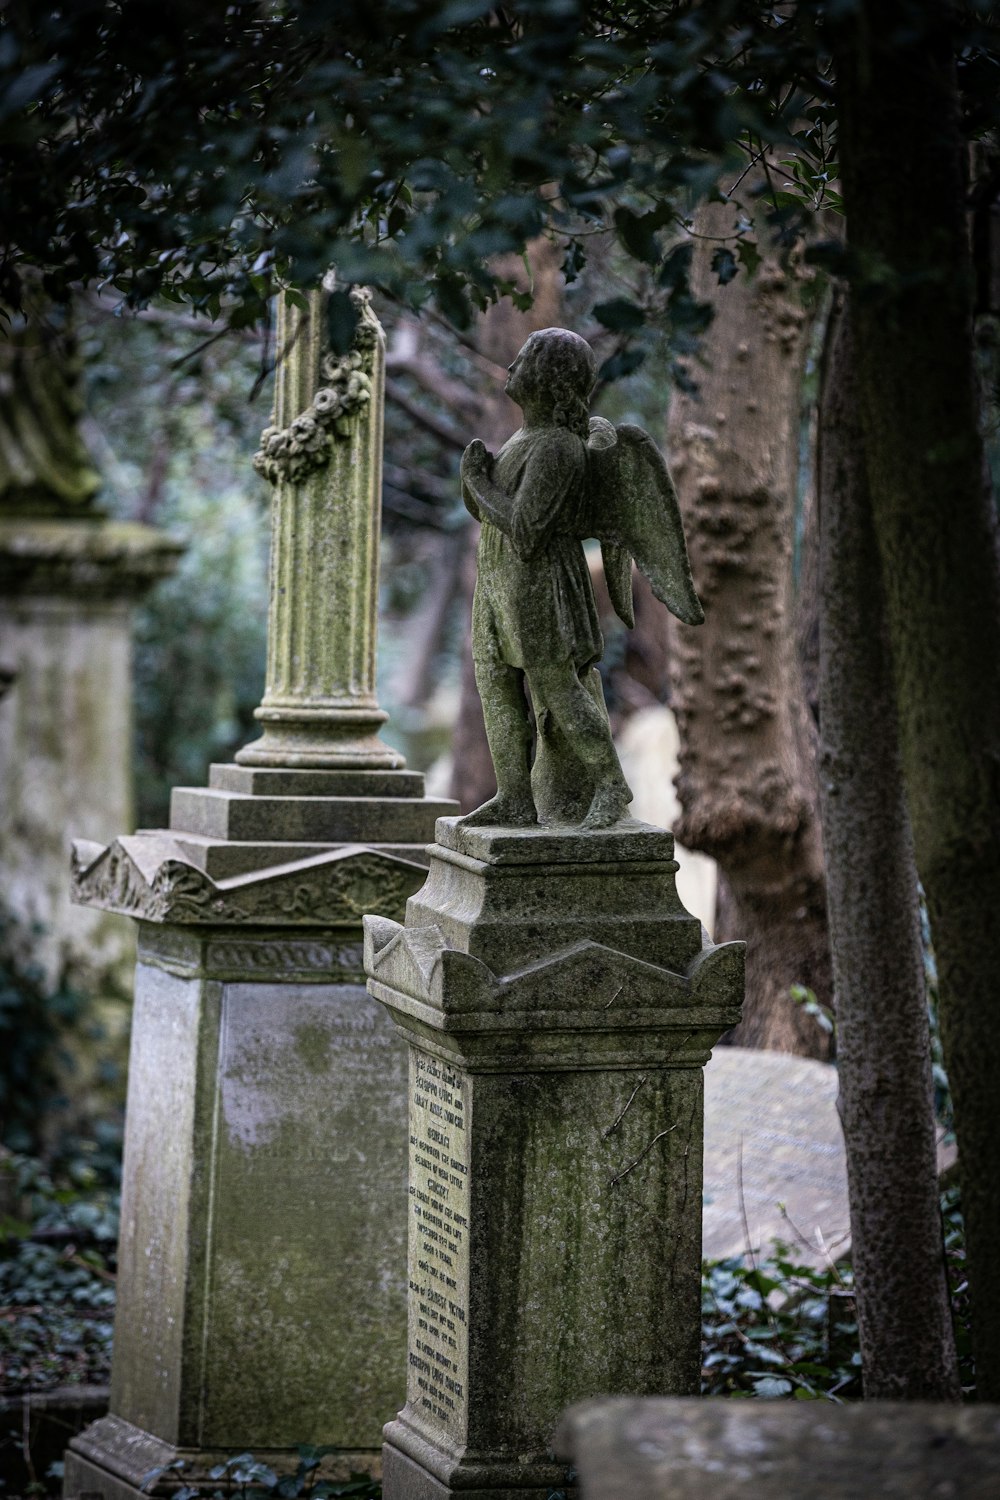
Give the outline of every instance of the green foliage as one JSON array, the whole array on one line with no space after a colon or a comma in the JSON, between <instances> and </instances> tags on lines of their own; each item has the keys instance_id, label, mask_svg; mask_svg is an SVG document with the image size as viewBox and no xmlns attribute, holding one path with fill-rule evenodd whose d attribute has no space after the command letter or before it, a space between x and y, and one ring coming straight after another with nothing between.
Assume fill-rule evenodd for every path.
<instances>
[{"instance_id":1,"label":"green foliage","mask_svg":"<svg viewBox=\"0 0 1000 1500\"><path fill-rule=\"evenodd\" d=\"M313 1500L381 1500L381 1483L362 1473L352 1473L347 1481L319 1480L318 1475L323 1459L339 1450L329 1446L298 1445L299 1458L295 1473L280 1476L267 1465L256 1461L250 1452L241 1453L212 1468L208 1477L214 1484L182 1483L169 1491L172 1500L261 1500L268 1496L281 1500L292 1500L296 1497L309 1497ZM143 1477L142 1491L155 1494L158 1481L165 1475L172 1479L182 1479L189 1465L185 1459L179 1459L168 1465L152 1469Z\"/></svg>"},{"instance_id":2,"label":"green foliage","mask_svg":"<svg viewBox=\"0 0 1000 1500\"><path fill-rule=\"evenodd\" d=\"M818 1000L814 992L809 988L800 984L795 984L790 987L789 994L793 1002L801 1007L803 1011L814 1019L826 1035L836 1036L836 1020L834 1012L827 1006Z\"/></svg>"},{"instance_id":3,"label":"green foliage","mask_svg":"<svg viewBox=\"0 0 1000 1500\"><path fill-rule=\"evenodd\" d=\"M17 304L24 268L38 268L51 298L100 280L138 308L160 295L239 328L266 322L268 297L284 279L312 285L333 259L343 283L367 282L418 308L430 299L458 326L513 288L491 258L517 251L544 230L563 237L571 276L581 269L593 227L609 227L639 264L658 269L691 228L692 206L709 195L733 205L733 222L716 265L723 279L752 270L755 239L768 234L789 248L807 235L812 256L847 264L818 215L840 210L830 39L855 8L813 0L779 8L759 0L711 0L666 6L586 0L516 0L501 7L470 0L300 0L266 7L250 0L209 8L193 0L152 7L147 0L96 0L55 8L10 0L0 30L0 217L7 235L0 261L0 300ZM976 0L953 13L966 132L978 139L997 125L998 29L993 7ZM907 39L936 24L937 8L913 5ZM343 299L332 302L337 344L349 337L350 311ZM768 154L763 188L748 174ZM674 310L682 333L690 304L682 298Z\"/></svg>"},{"instance_id":4,"label":"green foliage","mask_svg":"<svg viewBox=\"0 0 1000 1500\"><path fill-rule=\"evenodd\" d=\"M0 1348L3 1384L7 1391L38 1390L69 1383L105 1383L109 1377L115 1300L114 1271L119 1222L118 1171L113 1141L106 1136L67 1160L58 1173L50 1173L36 1158L9 1156L3 1160L5 1186L17 1195L24 1218L7 1215L0 1223Z\"/></svg>"},{"instance_id":5,"label":"green foliage","mask_svg":"<svg viewBox=\"0 0 1000 1500\"><path fill-rule=\"evenodd\" d=\"M820 1270L801 1261L786 1244L775 1241L772 1255L749 1264L741 1257L706 1263L703 1272L702 1311L703 1341L703 1394L841 1400L860 1396L861 1367L851 1270L834 1264Z\"/></svg>"},{"instance_id":6,"label":"green foliage","mask_svg":"<svg viewBox=\"0 0 1000 1500\"><path fill-rule=\"evenodd\" d=\"M88 1012L89 999L64 979L53 986L32 958L32 943L38 931L21 927L8 912L0 908L0 1143L20 1151L37 1149L39 1125L47 1114L64 1102L61 1079L73 1060L63 1041L68 1028L81 1023Z\"/></svg>"},{"instance_id":7,"label":"green foliage","mask_svg":"<svg viewBox=\"0 0 1000 1500\"><path fill-rule=\"evenodd\" d=\"M431 297L458 325L510 289L489 258L520 249L548 225L568 237L572 260L585 255L588 226L611 222L631 255L655 267L698 196L734 182L764 142L779 143L809 164L780 190L808 215L829 158L827 60L814 5L791 9L715 0L693 7L612 6L580 0L518 0L507 6L430 0L311 0L265 8L245 0L211 11L188 0L158 9L141 0L94 1L53 11L16 3L8 6L0 57L1 216L9 229L2 295L15 301L19 265L43 267L50 296L76 283L103 279L140 307L159 293L215 318L225 304L234 327L263 319L276 280L293 272L300 285L314 282L333 257L344 281L376 284L417 306ZM761 212L792 238L798 225L772 191Z\"/></svg>"},{"instance_id":8,"label":"green foliage","mask_svg":"<svg viewBox=\"0 0 1000 1500\"><path fill-rule=\"evenodd\" d=\"M266 644L268 492L250 467L261 429L266 424L268 391L248 400L259 384L260 345L248 336L232 336L207 348L188 320L168 313L164 321L125 322L93 308L83 308L81 322L95 450L107 480L106 502L121 517L151 522L187 538L188 548L175 575L161 583L136 610L134 659L137 811L140 826L163 826L172 785L204 784L209 761L225 758L254 735L253 712L262 695Z\"/></svg>"},{"instance_id":9,"label":"green foliage","mask_svg":"<svg viewBox=\"0 0 1000 1500\"><path fill-rule=\"evenodd\" d=\"M263 693L267 603L266 532L257 502L240 486L213 495L193 487L165 503L161 517L171 529L188 529L193 539L176 574L162 584L137 612L135 642L135 682L137 741L137 797L140 823L164 824L172 786L204 784L209 762L230 759L234 750L254 737L253 713Z\"/></svg>"}]
</instances>

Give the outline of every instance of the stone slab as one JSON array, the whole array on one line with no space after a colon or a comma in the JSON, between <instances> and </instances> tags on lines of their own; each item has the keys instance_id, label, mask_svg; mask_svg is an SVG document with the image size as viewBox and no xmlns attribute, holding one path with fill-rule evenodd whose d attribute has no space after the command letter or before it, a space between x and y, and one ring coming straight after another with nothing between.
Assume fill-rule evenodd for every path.
<instances>
[{"instance_id":1,"label":"stone slab","mask_svg":"<svg viewBox=\"0 0 1000 1500\"><path fill-rule=\"evenodd\" d=\"M229 763L213 763L209 771L209 787L216 790L267 797L328 797L333 796L423 799L424 794L424 778L422 773L402 770L329 769L317 770L259 767Z\"/></svg>"},{"instance_id":2,"label":"stone slab","mask_svg":"<svg viewBox=\"0 0 1000 1500\"><path fill-rule=\"evenodd\" d=\"M838 1087L837 1069L828 1064L787 1054L739 1048L717 1047L705 1072L705 1171L703 1195L703 1254L710 1260L766 1251L776 1237L790 1244L805 1261L818 1265L845 1250L850 1234L845 1151L836 1103Z\"/></svg>"},{"instance_id":3,"label":"stone slab","mask_svg":"<svg viewBox=\"0 0 1000 1500\"><path fill-rule=\"evenodd\" d=\"M732 1500L851 1500L878 1496L880 1500L991 1500L1000 1494L1000 1407L876 1402L837 1405L827 1402L598 1398L566 1411L555 1440L558 1453L577 1468L580 1500Z\"/></svg>"},{"instance_id":4,"label":"stone slab","mask_svg":"<svg viewBox=\"0 0 1000 1500\"><path fill-rule=\"evenodd\" d=\"M456 817L442 817L435 828L435 841L442 847L494 866L579 863L615 863L638 861L674 861L674 843L672 835L664 830L630 819L608 829L592 830L546 826L523 828L465 827Z\"/></svg>"},{"instance_id":5,"label":"stone slab","mask_svg":"<svg viewBox=\"0 0 1000 1500\"><path fill-rule=\"evenodd\" d=\"M458 805L446 799L414 799L344 796L330 797L306 797L247 795L210 788L178 788L171 793L171 831L197 834L216 839L277 842L408 843L428 842L437 818L452 811Z\"/></svg>"}]
</instances>

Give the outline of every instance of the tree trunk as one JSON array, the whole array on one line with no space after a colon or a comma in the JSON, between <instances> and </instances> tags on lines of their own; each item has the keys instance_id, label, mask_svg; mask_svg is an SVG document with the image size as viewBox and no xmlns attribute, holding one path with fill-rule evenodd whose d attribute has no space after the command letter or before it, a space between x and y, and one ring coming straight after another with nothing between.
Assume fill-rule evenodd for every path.
<instances>
[{"instance_id":1,"label":"tree trunk","mask_svg":"<svg viewBox=\"0 0 1000 1500\"><path fill-rule=\"evenodd\" d=\"M533 305L528 312L519 312L508 299L496 305L482 318L477 342L481 352L501 368L508 367L531 332L555 325L560 322L562 301L561 248L553 241L541 237L527 248L532 271ZM485 733L481 706L475 680L468 634L463 652L459 713L453 740L453 769L450 794L458 800L464 813L480 805L496 792L496 783ZM478 418L469 432L469 440L478 435L493 453L519 426L520 412L499 385L484 394ZM474 523L470 528L461 572L467 622L471 619L471 604L475 581L475 561L479 527ZM500 272L526 289L527 279L521 257L511 256Z\"/></svg>"},{"instance_id":2,"label":"tree trunk","mask_svg":"<svg viewBox=\"0 0 1000 1500\"><path fill-rule=\"evenodd\" d=\"M803 702L796 648L791 565L802 375L811 327L803 296L805 273L765 257L751 282L743 274L721 290L711 269L712 239L695 239L693 290L716 308L714 320L703 342L705 366L694 369L700 395L676 394L672 405L669 450L686 529L694 576L708 619L698 630L677 627L671 669L681 743L679 795L684 815L675 831L682 844L715 857L728 891L723 936L748 939L745 1019L732 1035L734 1043L828 1057L830 1040L814 1019L789 997L792 984L807 985L824 1004L831 998L823 864L815 773L815 733ZM708 204L695 217L698 236L724 234L732 228L733 207Z\"/></svg>"},{"instance_id":3,"label":"tree trunk","mask_svg":"<svg viewBox=\"0 0 1000 1500\"><path fill-rule=\"evenodd\" d=\"M821 601L820 627L821 785L829 918L838 1032L839 1109L846 1143L852 1244L866 1398L956 1400L960 1390L944 1255L937 1178L932 1078L917 882L904 797L880 571L872 526L849 327L839 311L833 319L821 404L819 464Z\"/></svg>"},{"instance_id":4,"label":"tree trunk","mask_svg":"<svg viewBox=\"0 0 1000 1500\"><path fill-rule=\"evenodd\" d=\"M929 1L918 13L902 0L865 0L837 34L837 83L845 206L854 261L879 273L857 286L851 302L868 479L885 591L903 769L918 872L925 890L938 969L942 1037L958 1136L979 1396L1000 1401L1000 1135L995 1118L1000 1061L1000 989L996 973L1000 928L1000 587L995 511L986 485L972 338L972 278L964 199L964 161L948 4ZM919 181L900 168L903 162L919 162Z\"/></svg>"}]
</instances>

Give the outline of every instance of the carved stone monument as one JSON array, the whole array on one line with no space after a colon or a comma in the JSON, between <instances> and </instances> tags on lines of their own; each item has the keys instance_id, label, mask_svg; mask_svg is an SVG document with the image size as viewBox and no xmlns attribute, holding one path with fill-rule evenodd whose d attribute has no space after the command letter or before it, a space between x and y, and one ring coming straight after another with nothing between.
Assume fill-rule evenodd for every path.
<instances>
[{"instance_id":1,"label":"carved stone monument","mask_svg":"<svg viewBox=\"0 0 1000 1500\"><path fill-rule=\"evenodd\" d=\"M327 352L322 292L302 311L282 309L275 426L266 431L256 465L274 482L267 686L258 715L265 733L229 766L212 766L208 788L174 790L170 829L73 850L77 899L137 917L140 937L125 1153L118 1306L110 1415L73 1442L66 1463L66 1494L135 1495L148 1471L184 1457L194 1480L221 1456L247 1449L280 1465L299 1442L334 1446L334 1472L376 1464L381 1424L401 1399L405 1358L405 1050L363 986L361 917L366 911L398 916L425 876L425 846L437 815L455 806L423 797L423 783L377 735L385 717L375 699L375 631L382 439L383 335L365 297L358 295L360 319L354 350L342 360Z\"/></svg>"},{"instance_id":2,"label":"carved stone monument","mask_svg":"<svg viewBox=\"0 0 1000 1500\"><path fill-rule=\"evenodd\" d=\"M0 340L0 676L7 690L0 695L0 903L26 927L39 929L32 938L32 956L53 983L65 969L90 988L125 991L130 982L135 943L128 924L108 913L72 906L66 856L70 828L104 840L132 824L132 612L137 600L175 567L183 545L151 527L110 520L98 502L100 483L80 436L81 397L72 327L62 309L33 307L27 315L13 315Z\"/></svg>"},{"instance_id":3,"label":"carved stone monument","mask_svg":"<svg viewBox=\"0 0 1000 1500\"><path fill-rule=\"evenodd\" d=\"M365 919L365 962L371 993L384 1003L409 1044L409 1306L407 1403L384 1435L384 1500L546 1499L567 1482L551 1446L560 1411L571 1401L601 1393L686 1394L697 1390L700 1366L702 1071L714 1041L740 1016L744 944L711 945L676 895L672 836L626 817L629 793L615 755L595 667L602 650L581 538L601 535L615 605L629 617L633 555L674 610L694 623L700 618L666 466L644 433L586 420L595 366L587 344L560 329L534 334L512 367L507 389L525 411L525 427L493 458L473 443L462 465L466 502L483 521L473 628L474 654L498 782L498 796L466 818L439 820L426 885L407 902L405 925L373 914ZM524 685L533 703L536 747L533 756Z\"/></svg>"},{"instance_id":4,"label":"carved stone monument","mask_svg":"<svg viewBox=\"0 0 1000 1500\"><path fill-rule=\"evenodd\" d=\"M407 905L406 924L366 917L366 963L371 993L384 1002L409 1043L409 1334L407 1404L386 1431L383 1467L385 1500L488 1500L512 1490L525 1500L544 1500L566 1477L551 1455L552 1433L565 1404L597 1393L686 1394L697 1391L700 1367L702 1071L714 1041L739 1018L744 945L703 946L702 930L675 897L672 836L636 822L601 831L465 829L454 818L440 821L427 884Z\"/></svg>"}]
</instances>

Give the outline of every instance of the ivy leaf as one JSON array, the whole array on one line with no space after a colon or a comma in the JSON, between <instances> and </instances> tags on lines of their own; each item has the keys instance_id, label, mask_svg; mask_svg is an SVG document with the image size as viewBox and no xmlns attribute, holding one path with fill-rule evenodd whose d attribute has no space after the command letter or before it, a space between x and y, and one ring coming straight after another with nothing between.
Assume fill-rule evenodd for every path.
<instances>
[{"instance_id":1,"label":"ivy leaf","mask_svg":"<svg viewBox=\"0 0 1000 1500\"><path fill-rule=\"evenodd\" d=\"M752 240L740 239L737 245L736 253L748 276L753 276L762 259L761 255L756 243Z\"/></svg>"},{"instance_id":2,"label":"ivy leaf","mask_svg":"<svg viewBox=\"0 0 1000 1500\"><path fill-rule=\"evenodd\" d=\"M655 264L659 257L655 236L657 230L663 226L664 212L660 208L639 216L626 207L620 207L615 212L614 219L621 240L627 250L638 259L649 264Z\"/></svg>"},{"instance_id":3,"label":"ivy leaf","mask_svg":"<svg viewBox=\"0 0 1000 1500\"><path fill-rule=\"evenodd\" d=\"M598 304L594 308L594 315L601 324L612 331L631 334L636 333L644 326L647 316L641 307L625 298L618 297Z\"/></svg>"},{"instance_id":4,"label":"ivy leaf","mask_svg":"<svg viewBox=\"0 0 1000 1500\"><path fill-rule=\"evenodd\" d=\"M674 246L665 257L657 278L661 287L673 290L686 285L688 280L693 253L693 242L689 240Z\"/></svg>"},{"instance_id":5,"label":"ivy leaf","mask_svg":"<svg viewBox=\"0 0 1000 1500\"><path fill-rule=\"evenodd\" d=\"M792 1390L792 1385L790 1381L777 1377L766 1376L755 1379L754 1392L758 1397L773 1398L788 1395Z\"/></svg>"},{"instance_id":6,"label":"ivy leaf","mask_svg":"<svg viewBox=\"0 0 1000 1500\"><path fill-rule=\"evenodd\" d=\"M598 372L598 380L604 383L611 383L632 373L642 365L646 358L646 350L632 347L624 349L610 356L601 366Z\"/></svg>"},{"instance_id":7,"label":"ivy leaf","mask_svg":"<svg viewBox=\"0 0 1000 1500\"><path fill-rule=\"evenodd\" d=\"M716 274L720 285L725 285L732 281L738 273L738 265L733 251L728 246L718 246L713 253L711 261L711 268Z\"/></svg>"}]
</instances>

